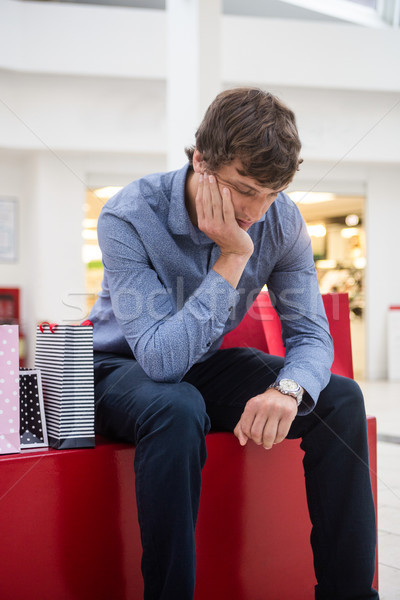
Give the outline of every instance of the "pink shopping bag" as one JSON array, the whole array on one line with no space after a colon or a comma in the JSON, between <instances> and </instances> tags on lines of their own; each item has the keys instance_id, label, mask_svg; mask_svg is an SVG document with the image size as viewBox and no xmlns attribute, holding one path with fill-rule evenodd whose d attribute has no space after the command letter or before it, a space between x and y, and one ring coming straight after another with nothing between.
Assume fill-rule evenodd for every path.
<instances>
[{"instance_id":1,"label":"pink shopping bag","mask_svg":"<svg viewBox=\"0 0 400 600\"><path fill-rule=\"evenodd\" d=\"M7 454L20 452L20 426L19 403L19 337L17 325L0 325L0 454Z\"/></svg>"}]
</instances>

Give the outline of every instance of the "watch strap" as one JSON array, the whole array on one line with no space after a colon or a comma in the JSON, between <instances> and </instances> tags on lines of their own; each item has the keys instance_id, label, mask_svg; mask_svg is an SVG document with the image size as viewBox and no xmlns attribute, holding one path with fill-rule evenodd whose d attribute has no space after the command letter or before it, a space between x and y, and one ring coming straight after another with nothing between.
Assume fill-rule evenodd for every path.
<instances>
[{"instance_id":1,"label":"watch strap","mask_svg":"<svg viewBox=\"0 0 400 600\"><path fill-rule=\"evenodd\" d=\"M276 389L285 395L289 395L296 399L298 407L301 404L303 396L303 390L299 384L298 388L299 386L299 391L290 391L286 390L281 386L280 382L276 381L270 385L268 389L272 388Z\"/></svg>"}]
</instances>

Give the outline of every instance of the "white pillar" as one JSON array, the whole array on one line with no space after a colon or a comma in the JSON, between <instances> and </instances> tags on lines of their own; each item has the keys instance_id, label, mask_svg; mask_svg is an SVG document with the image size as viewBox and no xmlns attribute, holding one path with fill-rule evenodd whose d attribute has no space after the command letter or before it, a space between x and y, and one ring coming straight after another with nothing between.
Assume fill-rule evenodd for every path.
<instances>
[{"instance_id":1,"label":"white pillar","mask_svg":"<svg viewBox=\"0 0 400 600\"><path fill-rule=\"evenodd\" d=\"M83 180L83 174L79 172L79 165L74 165L72 158L68 158L65 164L61 159L47 152L38 152L30 161L30 200L27 206L29 213L29 227L25 233L28 237L30 250L29 263L29 270L26 274L26 295L29 300L29 315L28 319L29 339L29 364L33 366L35 335L35 327L38 322L47 321L67 324L81 321L84 316L83 310L85 287L85 273L82 258L82 221L84 216L83 209L86 187Z\"/></svg>"},{"instance_id":2,"label":"white pillar","mask_svg":"<svg viewBox=\"0 0 400 600\"><path fill-rule=\"evenodd\" d=\"M207 107L221 89L221 33L220 28L222 5L222 0L167 0L167 107L168 157L167 161L168 169L180 168L185 161L184 147L194 143L194 135Z\"/></svg>"},{"instance_id":3,"label":"white pillar","mask_svg":"<svg viewBox=\"0 0 400 600\"><path fill-rule=\"evenodd\" d=\"M366 283L366 321L367 343L367 375L369 379L386 379L388 374L387 337L387 322L389 305L400 305L400 280L399 273L400 255L399 234L400 212L400 171L399 164L391 166L379 165L371 167L368 173L366 215L367 260Z\"/></svg>"}]
</instances>

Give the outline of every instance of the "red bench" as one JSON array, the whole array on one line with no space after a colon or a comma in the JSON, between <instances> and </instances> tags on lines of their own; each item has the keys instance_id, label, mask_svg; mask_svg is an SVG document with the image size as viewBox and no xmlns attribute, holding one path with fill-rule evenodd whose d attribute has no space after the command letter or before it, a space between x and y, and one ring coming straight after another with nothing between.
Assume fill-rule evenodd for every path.
<instances>
[{"instance_id":1,"label":"red bench","mask_svg":"<svg viewBox=\"0 0 400 600\"><path fill-rule=\"evenodd\" d=\"M2 549L0 564L0 598L6 600L138 600L144 596L140 568L141 548L135 501L133 465L134 447L97 438L97 448L81 450L26 450L18 454L0 456L0 541ZM197 529L198 571L195 600L313 600L315 582L309 536L311 527L306 504L301 451L298 440L286 440L269 451L250 443L243 449L231 433L212 433L207 436L208 457L203 476L203 489ZM376 420L369 416L368 426L372 484L376 504ZM261 314L269 304L264 294L253 309ZM346 318L341 316L342 307L338 305L337 319L348 324L348 303ZM327 300L335 306L337 294ZM256 337L246 337L247 346ZM259 327L270 322L258 320ZM247 325L244 321L235 335ZM374 586L378 584L376 571Z\"/></svg>"}]
</instances>

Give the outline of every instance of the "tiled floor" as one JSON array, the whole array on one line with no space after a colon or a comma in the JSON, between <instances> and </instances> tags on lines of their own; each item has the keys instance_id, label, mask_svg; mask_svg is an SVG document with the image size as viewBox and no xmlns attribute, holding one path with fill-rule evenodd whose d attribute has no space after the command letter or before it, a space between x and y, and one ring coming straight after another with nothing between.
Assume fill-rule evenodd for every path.
<instances>
[{"instance_id":1,"label":"tiled floor","mask_svg":"<svg viewBox=\"0 0 400 600\"><path fill-rule=\"evenodd\" d=\"M364 394L367 413L376 416L377 422L378 440L386 439L391 441L378 441L378 548L380 600L400 600L400 382L392 383L385 381L379 382L359 382Z\"/></svg>"}]
</instances>

